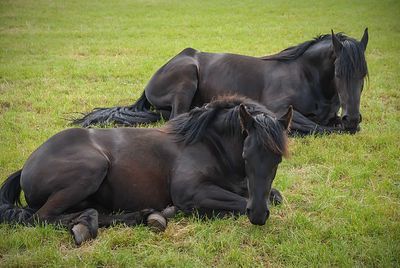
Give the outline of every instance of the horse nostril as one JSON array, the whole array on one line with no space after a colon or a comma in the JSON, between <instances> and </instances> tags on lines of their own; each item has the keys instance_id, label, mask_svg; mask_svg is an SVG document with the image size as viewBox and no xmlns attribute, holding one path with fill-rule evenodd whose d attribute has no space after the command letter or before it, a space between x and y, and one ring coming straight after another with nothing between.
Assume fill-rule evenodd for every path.
<instances>
[{"instance_id":1,"label":"horse nostril","mask_svg":"<svg viewBox=\"0 0 400 268\"><path fill-rule=\"evenodd\" d=\"M342 121L348 121L348 117L349 119L348 115L344 115L342 118Z\"/></svg>"},{"instance_id":2,"label":"horse nostril","mask_svg":"<svg viewBox=\"0 0 400 268\"><path fill-rule=\"evenodd\" d=\"M359 114L359 123L363 122L362 121L362 116L363 115Z\"/></svg>"}]
</instances>

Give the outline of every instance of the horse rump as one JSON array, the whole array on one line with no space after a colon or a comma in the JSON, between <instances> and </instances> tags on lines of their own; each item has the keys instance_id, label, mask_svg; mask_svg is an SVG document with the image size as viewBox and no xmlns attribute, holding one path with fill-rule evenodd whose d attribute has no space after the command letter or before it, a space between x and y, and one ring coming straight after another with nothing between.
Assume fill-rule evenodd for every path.
<instances>
[{"instance_id":1,"label":"horse rump","mask_svg":"<svg viewBox=\"0 0 400 268\"><path fill-rule=\"evenodd\" d=\"M33 215L34 211L30 208L26 207L22 207L20 196L21 192L20 179L22 170L19 170L8 177L2 185L0 191L0 223L4 222L17 223L22 223Z\"/></svg>"},{"instance_id":2,"label":"horse rump","mask_svg":"<svg viewBox=\"0 0 400 268\"><path fill-rule=\"evenodd\" d=\"M127 106L119 106L107 108L95 108L90 113L84 114L82 118L73 119L71 123L75 125L79 125L83 127L88 127L92 125L104 125L112 123L119 125L128 126L135 126L141 124L151 123L159 121L161 119L161 115L156 112L150 111L150 104L147 99L144 92L143 92L141 97L133 105Z\"/></svg>"}]
</instances>

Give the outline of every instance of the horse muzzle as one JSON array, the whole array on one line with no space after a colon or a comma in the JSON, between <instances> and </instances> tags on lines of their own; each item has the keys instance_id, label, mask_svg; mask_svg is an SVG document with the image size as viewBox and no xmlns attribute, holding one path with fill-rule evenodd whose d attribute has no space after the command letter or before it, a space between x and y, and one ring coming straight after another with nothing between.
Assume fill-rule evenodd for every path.
<instances>
[{"instance_id":1,"label":"horse muzzle","mask_svg":"<svg viewBox=\"0 0 400 268\"><path fill-rule=\"evenodd\" d=\"M346 115L342 117L342 124L344 131L351 133L349 134L354 134L360 130L359 124L361 123L362 119L362 117L360 113L359 115L355 116L350 116Z\"/></svg>"},{"instance_id":2,"label":"horse muzzle","mask_svg":"<svg viewBox=\"0 0 400 268\"><path fill-rule=\"evenodd\" d=\"M269 217L270 213L269 209L268 209L261 211L261 210L259 211L248 208L247 207L246 212L247 216L252 224L257 225L264 225Z\"/></svg>"}]
</instances>

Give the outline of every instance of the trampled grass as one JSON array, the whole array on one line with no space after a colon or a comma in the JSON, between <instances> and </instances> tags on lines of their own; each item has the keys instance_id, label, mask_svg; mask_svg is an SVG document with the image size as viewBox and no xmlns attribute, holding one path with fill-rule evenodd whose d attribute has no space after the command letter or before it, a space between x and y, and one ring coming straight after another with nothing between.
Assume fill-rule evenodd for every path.
<instances>
[{"instance_id":1,"label":"trampled grass","mask_svg":"<svg viewBox=\"0 0 400 268\"><path fill-rule=\"evenodd\" d=\"M96 107L129 104L138 98L151 75L165 62L184 48L190 46L203 51L237 53L258 56L266 55L299 43L332 29L360 38L365 27L369 27L370 39L367 50L370 77L362 97L363 130L355 135L337 135L291 139L291 158L284 161L278 171L275 186L282 191L285 201L283 206L272 208L270 219L264 227L252 226L246 218L201 221L193 217L176 217L163 234L155 234L143 227L131 228L120 226L101 230L97 239L76 249L67 231L51 226L31 227L0 225L0 266L179 266L183 267L226 266L377 266L382 267L399 266L400 246L400 97L399 61L400 57L400 1L394 1L236 1L9 1L0 1L0 181L21 167L31 152L53 134L69 126L64 118Z\"/></svg>"}]
</instances>

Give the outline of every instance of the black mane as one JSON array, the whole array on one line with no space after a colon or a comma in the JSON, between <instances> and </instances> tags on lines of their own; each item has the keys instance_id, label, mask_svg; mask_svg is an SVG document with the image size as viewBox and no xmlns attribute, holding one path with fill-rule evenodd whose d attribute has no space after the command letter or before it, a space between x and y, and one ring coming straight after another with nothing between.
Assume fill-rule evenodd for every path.
<instances>
[{"instance_id":1,"label":"black mane","mask_svg":"<svg viewBox=\"0 0 400 268\"><path fill-rule=\"evenodd\" d=\"M361 77L365 77L368 73L367 64L365 59L364 50L360 43L356 40L341 33L335 33L336 36L343 45L342 55L336 59L335 70L337 77L344 77L348 82L351 78L356 76ZM311 47L316 44L325 41L329 41L333 38L331 34L327 34L318 36L311 40L302 43L298 45L287 48L276 54L260 57L260 59L265 60L290 61L298 59L301 56Z\"/></svg>"},{"instance_id":2,"label":"black mane","mask_svg":"<svg viewBox=\"0 0 400 268\"><path fill-rule=\"evenodd\" d=\"M260 59L265 60L271 60L286 61L295 60L299 57L304 54L305 51L315 44L323 40L326 40L328 36L330 37L330 35L324 35L320 35L311 40L301 43L295 46L289 47L275 54L266 56L260 57Z\"/></svg>"},{"instance_id":3,"label":"black mane","mask_svg":"<svg viewBox=\"0 0 400 268\"><path fill-rule=\"evenodd\" d=\"M203 139L208 133L208 128L213 121L219 115L222 110L227 111L224 115L222 128L226 130L226 135L232 135L241 134L242 131L239 120L239 105L244 104L248 110L253 116L256 122L257 137L260 143L275 153L282 155L287 155L287 146L286 135L284 135L284 130L280 123L275 118L273 114L263 106L247 98L239 96L221 96L203 107L193 109L188 113L183 114L169 121L166 128L171 132L178 134L177 141L187 144L193 144Z\"/></svg>"},{"instance_id":4,"label":"black mane","mask_svg":"<svg viewBox=\"0 0 400 268\"><path fill-rule=\"evenodd\" d=\"M286 61L295 60L302 55L312 46L320 42L328 40L331 40L331 34L326 34L324 35L320 35L316 37L311 40L306 41L295 46L290 47L283 50L282 51L275 54L266 56L260 57L260 59L267 60L271 60ZM345 40L351 40L355 41L355 40L347 36L342 33L336 33L337 38L342 42Z\"/></svg>"}]
</instances>

